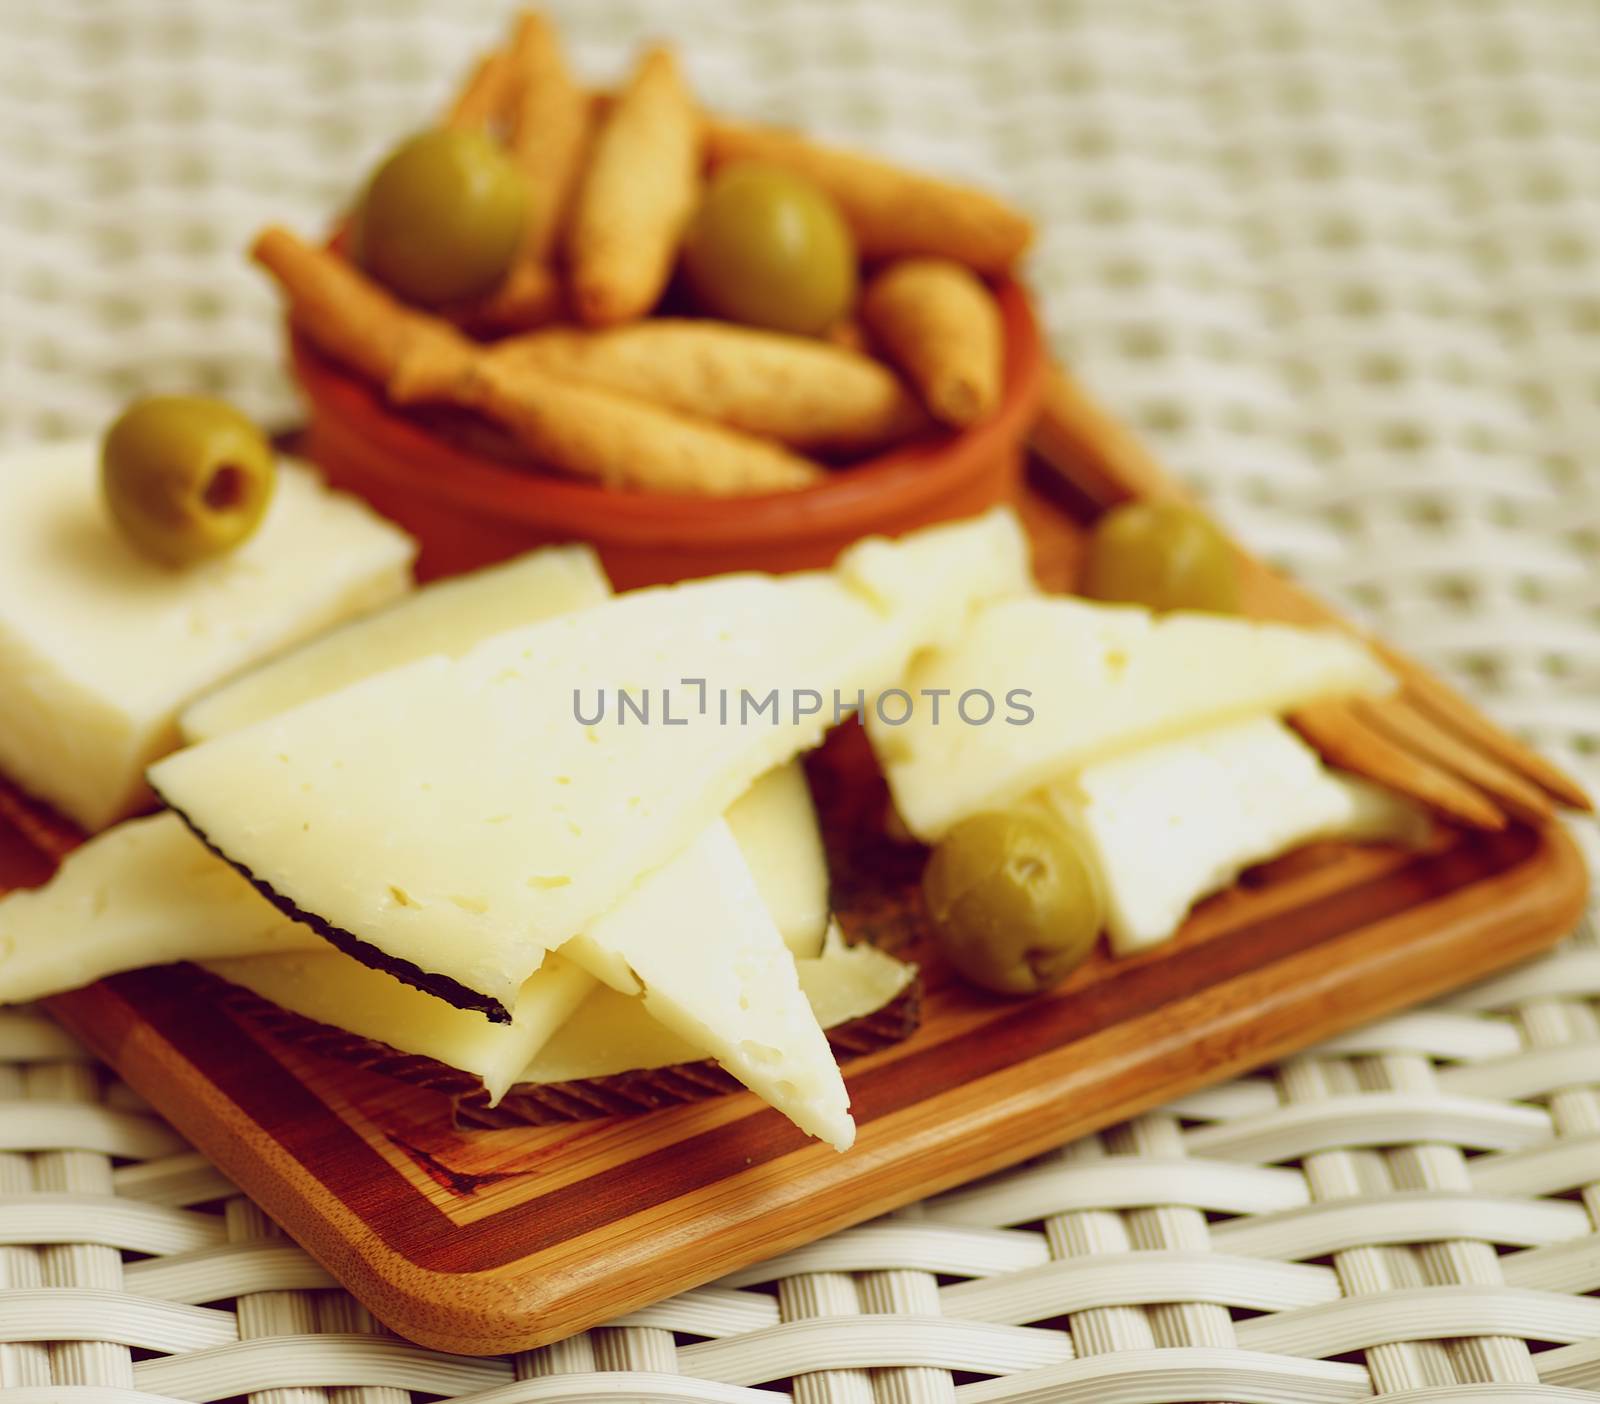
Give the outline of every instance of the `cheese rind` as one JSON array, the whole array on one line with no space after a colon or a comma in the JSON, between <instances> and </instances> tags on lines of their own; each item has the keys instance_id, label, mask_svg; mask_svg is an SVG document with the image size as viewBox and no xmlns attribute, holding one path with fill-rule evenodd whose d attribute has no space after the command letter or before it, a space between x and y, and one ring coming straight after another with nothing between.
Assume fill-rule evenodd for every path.
<instances>
[{"instance_id":1,"label":"cheese rind","mask_svg":"<svg viewBox=\"0 0 1600 1404\"><path fill-rule=\"evenodd\" d=\"M829 917L829 876L820 827L803 765L795 759L764 774L726 811L725 818L741 850L767 908L789 948L798 957L815 957L821 951Z\"/></svg>"},{"instance_id":2,"label":"cheese rind","mask_svg":"<svg viewBox=\"0 0 1600 1404\"><path fill-rule=\"evenodd\" d=\"M644 880L585 937L568 943L524 983L508 1024L492 1024L476 1012L457 1009L332 950L203 963L207 969L298 1014L480 1075L495 1101L515 1082L550 1079L551 1069L578 1068L561 1076L584 1077L635 1067L711 1058L808 1132L844 1150L853 1138L847 1094L823 1029L880 1008L908 984L915 971L869 947L845 948L836 932L820 956L796 962L766 908L728 826L719 819L680 856ZM592 974L613 958L620 960L635 994L597 987ZM561 1045L547 1058L542 1047L559 1031Z\"/></svg>"},{"instance_id":3,"label":"cheese rind","mask_svg":"<svg viewBox=\"0 0 1600 1404\"><path fill-rule=\"evenodd\" d=\"M902 687L915 697L942 692L939 714L924 700L902 725L887 724L880 713L869 714L868 730L901 817L918 838L935 842L952 824L980 810L1005 807L1044 784L1109 756L1249 715L1286 710L1315 699L1350 694L1381 695L1394 681L1359 642L1339 632L1194 613L1155 616L1137 607L1097 605L1063 596L1002 599L979 610L958 643L915 660ZM968 692L980 693L967 706L971 724L957 710Z\"/></svg>"},{"instance_id":4,"label":"cheese rind","mask_svg":"<svg viewBox=\"0 0 1600 1404\"><path fill-rule=\"evenodd\" d=\"M352 621L248 672L192 703L179 718L183 736L191 744L225 734L373 675L436 653L455 658L496 634L600 602L612 592L592 548L582 545L545 548L463 576L431 582L379 612Z\"/></svg>"},{"instance_id":5,"label":"cheese rind","mask_svg":"<svg viewBox=\"0 0 1600 1404\"><path fill-rule=\"evenodd\" d=\"M205 969L298 1015L481 1076L493 1104L497 1103L532 1058L595 989L591 976L554 954L524 984L512 1006L510 1022L492 1022L479 1013L458 1008L363 965L318 941L314 950L198 961Z\"/></svg>"},{"instance_id":6,"label":"cheese rind","mask_svg":"<svg viewBox=\"0 0 1600 1404\"><path fill-rule=\"evenodd\" d=\"M345 1029L405 1053L421 1055L484 1077L497 1101L505 1089L498 1076L492 1084L483 1069L500 1069L529 1019L520 999L513 1025L491 1024L475 1013L453 1009L324 945L317 949L201 962L205 969L303 1018ZM537 1052L518 1067L510 1085L573 1081L702 1060L709 1054L650 1016L640 1001L586 978L586 994ZM868 944L847 945L834 925L818 955L796 961L797 978L817 1024L826 1030L876 1012L898 997L915 978L916 970ZM576 968L555 954L524 990L525 999L545 974L562 971L570 975Z\"/></svg>"},{"instance_id":7,"label":"cheese rind","mask_svg":"<svg viewBox=\"0 0 1600 1404\"><path fill-rule=\"evenodd\" d=\"M546 951L583 930L644 874L665 864L766 771L816 744L833 719L833 694L877 693L900 677L909 656L942 621L924 615L913 621L830 571L780 577L737 575L630 593L586 610L485 640L459 659L425 658L171 756L150 771L155 788L219 851L279 900L350 950L491 1012L503 1010ZM917 550L923 568L969 555L966 535L991 529L983 520L940 530L941 552L924 551L915 534L883 550ZM984 580L946 595L958 613L991 586Z\"/></svg>"},{"instance_id":8,"label":"cheese rind","mask_svg":"<svg viewBox=\"0 0 1600 1404\"><path fill-rule=\"evenodd\" d=\"M279 915L244 878L208 853L170 812L124 822L70 852L46 886L0 897L0 1005L46 997L122 971L180 960L326 949L314 932Z\"/></svg>"},{"instance_id":9,"label":"cheese rind","mask_svg":"<svg viewBox=\"0 0 1600 1404\"><path fill-rule=\"evenodd\" d=\"M1427 831L1421 812L1387 791L1327 769L1313 750L1284 723L1271 716L1248 719L1143 748L1087 768L1071 780L1049 786L1042 797L1085 839L1099 873L1107 905L1107 931L1114 951L1124 955L1169 940L1196 901L1229 885L1243 870L1312 840L1329 838L1414 840Z\"/></svg>"},{"instance_id":10,"label":"cheese rind","mask_svg":"<svg viewBox=\"0 0 1600 1404\"><path fill-rule=\"evenodd\" d=\"M243 668L332 624L391 600L407 587L414 546L408 537L354 499L328 491L308 468L281 461L273 500L258 532L235 552L179 572L144 559L115 532L99 500L97 443L84 441L19 452L0 459L0 770L88 830L98 830L147 801L144 767L177 744L176 714L193 697Z\"/></svg>"}]
</instances>

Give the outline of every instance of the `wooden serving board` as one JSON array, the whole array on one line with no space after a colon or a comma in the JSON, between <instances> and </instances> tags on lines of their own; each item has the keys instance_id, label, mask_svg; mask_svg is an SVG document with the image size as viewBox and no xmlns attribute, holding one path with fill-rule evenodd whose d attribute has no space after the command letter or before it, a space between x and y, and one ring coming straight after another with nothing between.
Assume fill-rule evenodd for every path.
<instances>
[{"instance_id":1,"label":"wooden serving board","mask_svg":"<svg viewBox=\"0 0 1600 1404\"><path fill-rule=\"evenodd\" d=\"M443 1097L278 1042L217 1005L199 972L181 965L130 973L48 1002L55 1013L385 1322L403 1335L434 1348L492 1354L546 1343L1040 1151L1504 966L1557 940L1579 918L1586 884L1580 856L1556 825L1487 834L1442 830L1421 851L1319 845L1257 870L1198 910L1172 944L1126 961L1099 954L1054 993L1019 1002L987 997L954 982L926 952L917 886L922 853L883 838L885 794L858 726L845 726L809 762L828 838L837 909L846 932L924 963L924 1020L915 1036L846 1068L860 1139L844 1156L812 1141L743 1092L647 1115L534 1129L456 1131ZM1069 579L1080 530L1065 505L1029 490L1024 503L1046 584ZM42 880L61 838L43 821L0 829L0 887Z\"/></svg>"}]
</instances>

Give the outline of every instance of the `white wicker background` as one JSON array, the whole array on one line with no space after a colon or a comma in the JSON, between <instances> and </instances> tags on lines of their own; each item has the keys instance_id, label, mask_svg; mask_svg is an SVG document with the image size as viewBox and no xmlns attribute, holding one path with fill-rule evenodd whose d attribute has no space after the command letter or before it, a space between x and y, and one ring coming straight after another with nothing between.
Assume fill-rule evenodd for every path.
<instances>
[{"instance_id":1,"label":"white wicker background","mask_svg":"<svg viewBox=\"0 0 1600 1404\"><path fill-rule=\"evenodd\" d=\"M1029 270L1058 349L1246 539L1478 694L1493 711L1600 784L1600 2L1577 0L552 0L583 67L604 80L646 33L677 37L704 100L731 111L788 120L1001 187L1037 214L1045 233ZM1557 955L1465 996L1402 1018L571 1342L506 1361L435 1356L392 1340L130 1094L37 1015L0 1012L0 1382L20 1401L257 1398L269 1404L643 1400L909 1404L937 1401L1512 1401L1596 1397L1600 1385L1600 938L1589 926ZM319 230L386 144L436 111L470 54L502 29L502 0L2 0L0 11L0 440L94 432L131 393L192 388L223 392L271 423L292 423L272 298L239 251L268 219Z\"/></svg>"}]
</instances>

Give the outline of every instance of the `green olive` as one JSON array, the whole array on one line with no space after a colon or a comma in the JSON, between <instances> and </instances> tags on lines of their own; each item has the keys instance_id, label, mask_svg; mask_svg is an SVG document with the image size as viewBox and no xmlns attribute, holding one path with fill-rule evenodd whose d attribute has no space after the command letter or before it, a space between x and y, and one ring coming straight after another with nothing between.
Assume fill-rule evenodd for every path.
<instances>
[{"instance_id":1,"label":"green olive","mask_svg":"<svg viewBox=\"0 0 1600 1404\"><path fill-rule=\"evenodd\" d=\"M503 148L479 132L436 130L417 135L400 145L375 171L360 202L351 233L356 260L374 277L408 302L433 307L467 301L489 293L504 277L516 251L522 231L527 196L525 180Z\"/></svg>"},{"instance_id":2,"label":"green olive","mask_svg":"<svg viewBox=\"0 0 1600 1404\"><path fill-rule=\"evenodd\" d=\"M856 300L857 256L852 236L833 203L811 183L779 167L750 162L728 165L713 178L687 233L683 257L688 280L702 306L716 316L754 326L803 335L820 334L846 314Z\"/></svg>"},{"instance_id":3,"label":"green olive","mask_svg":"<svg viewBox=\"0 0 1600 1404\"><path fill-rule=\"evenodd\" d=\"M169 567L183 567L236 548L256 531L267 509L275 485L275 454L259 428L226 402L197 397L153 397L134 402L108 429L101 448L101 489L112 518L128 541L143 554Z\"/></svg>"},{"instance_id":4,"label":"green olive","mask_svg":"<svg viewBox=\"0 0 1600 1404\"><path fill-rule=\"evenodd\" d=\"M958 823L935 848L922 877L925 903L939 947L958 972L973 985L1001 994L1026 994L1054 987L1089 956L1103 923L1103 901L1097 881L1078 841L1064 825L1040 810L981 813Z\"/></svg>"},{"instance_id":5,"label":"green olive","mask_svg":"<svg viewBox=\"0 0 1600 1404\"><path fill-rule=\"evenodd\" d=\"M1101 600L1135 603L1157 610L1237 611L1239 603L1239 578L1234 553L1220 530L1205 516L1177 504L1131 503L1110 511L1097 523L1090 540L1081 587L1082 594Z\"/></svg>"}]
</instances>

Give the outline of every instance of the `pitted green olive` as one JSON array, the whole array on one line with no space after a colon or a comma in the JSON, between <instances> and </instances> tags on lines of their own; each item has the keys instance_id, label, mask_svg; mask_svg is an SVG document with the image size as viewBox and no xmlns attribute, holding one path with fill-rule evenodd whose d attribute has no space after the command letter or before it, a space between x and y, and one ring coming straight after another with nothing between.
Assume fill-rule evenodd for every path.
<instances>
[{"instance_id":1,"label":"pitted green olive","mask_svg":"<svg viewBox=\"0 0 1600 1404\"><path fill-rule=\"evenodd\" d=\"M683 257L688 280L701 304L713 315L754 326L801 335L820 334L846 314L856 298L857 257L853 238L835 206L816 186L783 168L751 162L729 165L713 178L686 236Z\"/></svg>"},{"instance_id":2,"label":"pitted green olive","mask_svg":"<svg viewBox=\"0 0 1600 1404\"><path fill-rule=\"evenodd\" d=\"M135 402L109 428L102 443L101 480L103 497L118 528L141 553L170 567L182 567L236 548L256 531L270 503L275 477L275 453L261 432L248 418L225 402L199 397L154 397Z\"/></svg>"},{"instance_id":3,"label":"pitted green olive","mask_svg":"<svg viewBox=\"0 0 1600 1404\"><path fill-rule=\"evenodd\" d=\"M413 137L396 149L375 171L356 213L351 232L355 258L370 274L406 301L431 308L466 301L488 294L502 281L519 245L526 206L526 182L508 154L488 136L478 132L435 130Z\"/></svg>"},{"instance_id":4,"label":"pitted green olive","mask_svg":"<svg viewBox=\"0 0 1600 1404\"><path fill-rule=\"evenodd\" d=\"M1157 610L1237 611L1239 601L1238 573L1234 554L1225 537L1209 519L1190 509L1176 504L1134 503L1113 509L1098 522L1091 536L1081 588L1083 595L1106 601L1135 603Z\"/></svg>"},{"instance_id":5,"label":"pitted green olive","mask_svg":"<svg viewBox=\"0 0 1600 1404\"><path fill-rule=\"evenodd\" d=\"M1002 994L1028 994L1057 985L1090 954L1103 923L1103 902L1091 865L1071 831L1041 811L1019 810L975 815L955 826L935 848L922 878L925 904L940 949L963 978L982 988Z\"/></svg>"}]
</instances>

